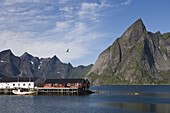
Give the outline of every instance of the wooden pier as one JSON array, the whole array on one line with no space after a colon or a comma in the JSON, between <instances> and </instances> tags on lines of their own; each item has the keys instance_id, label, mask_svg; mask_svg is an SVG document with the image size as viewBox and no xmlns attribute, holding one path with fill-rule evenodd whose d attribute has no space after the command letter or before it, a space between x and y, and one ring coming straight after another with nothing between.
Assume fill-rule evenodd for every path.
<instances>
[{"instance_id":1,"label":"wooden pier","mask_svg":"<svg viewBox=\"0 0 170 113\"><path fill-rule=\"evenodd\" d=\"M48 88L38 87L34 89L38 91L38 95L84 95L92 93L90 92L92 91L81 89L83 88L73 88L75 87L69 88L65 88L67 87L61 88ZM13 95L12 90L15 90L13 89L0 89L0 94L3 95L3 94L6 95Z\"/></svg>"},{"instance_id":2,"label":"wooden pier","mask_svg":"<svg viewBox=\"0 0 170 113\"><path fill-rule=\"evenodd\" d=\"M2 94L7 95L12 95L12 90L15 90L13 89L0 89L0 95L4 95Z\"/></svg>"},{"instance_id":3,"label":"wooden pier","mask_svg":"<svg viewBox=\"0 0 170 113\"><path fill-rule=\"evenodd\" d=\"M39 94L51 94L64 95L78 95L82 93L82 90L81 90L77 88L46 88L40 87L38 88L37 89Z\"/></svg>"},{"instance_id":4,"label":"wooden pier","mask_svg":"<svg viewBox=\"0 0 170 113\"><path fill-rule=\"evenodd\" d=\"M90 82L86 79L61 79L47 79L44 81L43 81L39 78L35 78L31 80L33 81L27 82L29 81L28 78L22 78L18 79L20 80L19 82L17 78L2 78L4 79L0 79L0 94L8 94L12 95L13 94L12 91L18 88L21 88L23 92L24 91L29 91L30 89L30 88L35 90L39 92L37 93L40 95L48 95L52 94L59 95L84 95L92 93L92 92L88 90L90 87Z\"/></svg>"}]
</instances>

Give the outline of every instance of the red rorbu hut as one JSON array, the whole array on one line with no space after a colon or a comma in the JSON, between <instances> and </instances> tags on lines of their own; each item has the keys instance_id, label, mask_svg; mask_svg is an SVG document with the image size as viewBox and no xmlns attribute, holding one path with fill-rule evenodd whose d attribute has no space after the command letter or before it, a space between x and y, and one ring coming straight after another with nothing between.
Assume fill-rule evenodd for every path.
<instances>
[{"instance_id":1,"label":"red rorbu hut","mask_svg":"<svg viewBox=\"0 0 170 113\"><path fill-rule=\"evenodd\" d=\"M90 82L86 79L87 80L83 79L46 79L43 86L45 88L68 88L66 87L70 88L68 87L72 88L75 87L73 88L78 88L86 90L89 89L90 85Z\"/></svg>"}]
</instances>

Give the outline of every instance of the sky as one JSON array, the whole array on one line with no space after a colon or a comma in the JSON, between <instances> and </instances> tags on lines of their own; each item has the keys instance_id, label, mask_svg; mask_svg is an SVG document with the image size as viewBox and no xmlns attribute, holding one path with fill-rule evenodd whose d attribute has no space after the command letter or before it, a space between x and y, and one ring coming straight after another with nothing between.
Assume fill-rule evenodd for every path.
<instances>
[{"instance_id":1,"label":"sky","mask_svg":"<svg viewBox=\"0 0 170 113\"><path fill-rule=\"evenodd\" d=\"M94 64L98 57L100 53L110 46L114 42L116 38L120 37L130 25L140 18L142 19L145 25L147 30L154 33L158 31L162 33L170 32L170 6L169 8L170 0L0 0L0 51L11 49L15 56L20 56L26 52L27 52L34 56L41 58L53 57L55 54L63 63L70 63L74 66ZM65 51L69 48L69 52Z\"/></svg>"}]
</instances>

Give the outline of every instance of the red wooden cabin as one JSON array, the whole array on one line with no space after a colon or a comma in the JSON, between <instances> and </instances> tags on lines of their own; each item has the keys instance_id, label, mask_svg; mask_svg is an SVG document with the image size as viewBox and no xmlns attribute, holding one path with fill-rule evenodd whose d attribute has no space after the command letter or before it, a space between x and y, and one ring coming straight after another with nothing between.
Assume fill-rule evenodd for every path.
<instances>
[{"instance_id":1,"label":"red wooden cabin","mask_svg":"<svg viewBox=\"0 0 170 113\"><path fill-rule=\"evenodd\" d=\"M43 86L45 87L43 88L61 88L72 87L79 88L88 89L90 86L90 82L86 79L87 80L83 79L46 79L46 81L45 81Z\"/></svg>"}]
</instances>

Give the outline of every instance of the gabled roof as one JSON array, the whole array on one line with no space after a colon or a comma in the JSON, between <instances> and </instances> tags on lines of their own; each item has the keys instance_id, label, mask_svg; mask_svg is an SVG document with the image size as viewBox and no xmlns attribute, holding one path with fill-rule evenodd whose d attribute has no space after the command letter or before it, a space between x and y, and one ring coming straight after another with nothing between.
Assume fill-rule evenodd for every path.
<instances>
[{"instance_id":1,"label":"gabled roof","mask_svg":"<svg viewBox=\"0 0 170 113\"><path fill-rule=\"evenodd\" d=\"M36 77L32 78L27 77L25 78L0 78L0 82L30 82L28 81L33 82L34 82L40 77Z\"/></svg>"},{"instance_id":2,"label":"gabled roof","mask_svg":"<svg viewBox=\"0 0 170 113\"><path fill-rule=\"evenodd\" d=\"M86 81L83 79L46 79L44 83L46 84L51 83L58 83L62 84L63 83L82 83Z\"/></svg>"}]
</instances>

